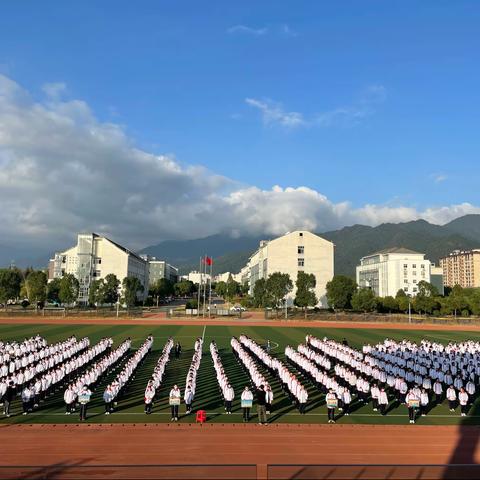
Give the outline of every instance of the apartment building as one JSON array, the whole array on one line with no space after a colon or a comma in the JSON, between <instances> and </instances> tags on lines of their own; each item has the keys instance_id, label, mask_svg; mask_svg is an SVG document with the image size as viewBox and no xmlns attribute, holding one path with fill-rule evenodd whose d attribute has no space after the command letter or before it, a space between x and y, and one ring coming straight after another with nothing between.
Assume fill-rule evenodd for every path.
<instances>
[{"instance_id":1,"label":"apartment building","mask_svg":"<svg viewBox=\"0 0 480 480\"><path fill-rule=\"evenodd\" d=\"M442 267L443 275L443 282L445 286L452 287L456 285L459 285L465 288L476 288L480 287L480 248L466 251L455 250L447 256L440 259L440 266Z\"/></svg>"}]
</instances>

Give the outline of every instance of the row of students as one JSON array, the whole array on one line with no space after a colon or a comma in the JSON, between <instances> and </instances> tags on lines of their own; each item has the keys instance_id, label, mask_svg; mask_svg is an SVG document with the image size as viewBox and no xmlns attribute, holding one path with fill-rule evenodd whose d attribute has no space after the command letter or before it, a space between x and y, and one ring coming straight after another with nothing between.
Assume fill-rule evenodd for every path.
<instances>
[{"instance_id":1,"label":"row of students","mask_svg":"<svg viewBox=\"0 0 480 480\"><path fill-rule=\"evenodd\" d=\"M193 353L191 364L188 371L185 384L184 398L186 409L186 413L190 414L192 410L192 404L195 396L197 375L202 356L203 346L203 339L199 337L195 340L194 349L194 355ZM178 421L178 412L179 404L174 401L171 404L172 421ZM178 394L175 390L174 395ZM169 398L177 398L172 396Z\"/></svg>"},{"instance_id":2,"label":"row of students","mask_svg":"<svg viewBox=\"0 0 480 480\"><path fill-rule=\"evenodd\" d=\"M217 381L219 385L220 391L224 399L224 407L227 414L232 414L232 403L234 399L235 395L233 387L232 387L224 370L222 362L215 341L212 341L210 345L210 351L212 358L213 363L216 373Z\"/></svg>"},{"instance_id":3,"label":"row of students","mask_svg":"<svg viewBox=\"0 0 480 480\"><path fill-rule=\"evenodd\" d=\"M65 340L54 344L45 346L37 349L33 349L18 356L17 355L11 356L8 354L4 355L2 361L0 361L0 377L5 377L14 373L22 369L24 370L28 367L44 360L46 361L50 360L56 363L61 363L64 352L79 343L74 335Z\"/></svg>"},{"instance_id":4,"label":"row of students","mask_svg":"<svg viewBox=\"0 0 480 480\"><path fill-rule=\"evenodd\" d=\"M27 353L36 351L45 347L48 345L47 340L38 334L36 335L25 339L21 342L14 341L4 342L0 340L0 364L7 362L12 358L20 357Z\"/></svg>"},{"instance_id":5,"label":"row of students","mask_svg":"<svg viewBox=\"0 0 480 480\"><path fill-rule=\"evenodd\" d=\"M128 387L129 383L133 380L135 371L144 360L146 356L151 350L153 343L153 338L150 334L135 353L125 364L120 372L116 376L112 383L107 386L104 392L103 397L105 404L105 413L108 415L114 411L114 404L118 398Z\"/></svg>"},{"instance_id":6,"label":"row of students","mask_svg":"<svg viewBox=\"0 0 480 480\"><path fill-rule=\"evenodd\" d=\"M158 390L162 382L166 366L170 358L171 351L174 346L174 341L172 337L169 337L156 364L150 380L148 381L144 395L145 409L145 414L151 414L154 401Z\"/></svg>"}]
</instances>

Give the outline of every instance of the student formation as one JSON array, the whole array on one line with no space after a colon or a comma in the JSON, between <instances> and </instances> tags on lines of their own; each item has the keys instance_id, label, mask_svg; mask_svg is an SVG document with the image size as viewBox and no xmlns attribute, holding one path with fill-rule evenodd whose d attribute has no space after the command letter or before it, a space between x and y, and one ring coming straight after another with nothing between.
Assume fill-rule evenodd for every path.
<instances>
[{"instance_id":1,"label":"student formation","mask_svg":"<svg viewBox=\"0 0 480 480\"><path fill-rule=\"evenodd\" d=\"M273 407L273 391L269 381L275 378L282 388L282 393L297 407L300 414L306 414L309 399L308 390L317 390L325 395L328 423L334 423L343 415L347 416L358 407L371 403L374 412L383 415L402 404L407 407L409 422L414 424L418 416L427 415L433 407L447 401L451 412L459 411L463 417L475 399L480 376L480 342L470 341L445 345L425 340L417 344L408 340L398 341L387 339L375 345L366 345L360 350L351 348L348 343L307 335L304 342L296 347L286 346L283 360L270 353L270 342L264 345L245 335L232 338L230 344L234 357L249 379L240 394L243 422L251 421L251 408L255 405L259 424L266 424ZM103 338L93 346L87 338L78 339L74 336L50 345L42 336L37 335L20 342L0 342L0 402L3 406L5 417L11 417L13 401L21 400L23 416L42 409L42 403L56 392L62 392L65 405L65 414L70 415L78 410L81 422L87 419L87 408L94 390L99 388L106 378L115 378L104 389L102 394L106 415L113 414L120 398L127 395L128 388L138 369L152 350L154 338L150 334L136 351L132 351L129 337L114 349L112 338ZM177 360L181 354L181 344L170 337L163 348L146 385L144 396L145 414L151 414L155 403L161 399L164 386L167 390L172 422L178 421L182 402L187 415L192 412L197 384L197 374L202 360L203 338L196 338L183 392L178 385L168 386L164 382L165 371L174 356ZM236 393L222 364L222 354L213 340L209 348L219 394L224 400L225 414L232 415L232 406Z\"/></svg>"}]
</instances>

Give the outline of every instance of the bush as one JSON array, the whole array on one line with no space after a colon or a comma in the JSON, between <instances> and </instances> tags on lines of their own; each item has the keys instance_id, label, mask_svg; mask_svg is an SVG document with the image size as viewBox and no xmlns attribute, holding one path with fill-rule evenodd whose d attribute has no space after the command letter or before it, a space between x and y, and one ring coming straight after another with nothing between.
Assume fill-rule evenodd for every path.
<instances>
[{"instance_id":1,"label":"bush","mask_svg":"<svg viewBox=\"0 0 480 480\"><path fill-rule=\"evenodd\" d=\"M464 317L466 317L470 316L470 311L467 309L463 309L461 312L461 316Z\"/></svg>"},{"instance_id":2,"label":"bush","mask_svg":"<svg viewBox=\"0 0 480 480\"><path fill-rule=\"evenodd\" d=\"M197 309L198 307L198 301L196 300L188 300L186 303L186 309Z\"/></svg>"}]
</instances>

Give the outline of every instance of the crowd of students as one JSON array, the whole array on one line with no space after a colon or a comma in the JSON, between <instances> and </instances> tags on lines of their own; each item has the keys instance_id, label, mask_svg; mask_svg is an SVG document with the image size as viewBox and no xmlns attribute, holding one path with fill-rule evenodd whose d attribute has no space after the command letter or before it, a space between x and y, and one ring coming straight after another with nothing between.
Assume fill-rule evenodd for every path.
<instances>
[{"instance_id":1,"label":"crowd of students","mask_svg":"<svg viewBox=\"0 0 480 480\"><path fill-rule=\"evenodd\" d=\"M68 379L73 369L77 368L77 361L89 346L89 339L85 338L79 341L73 336L64 341L48 346L42 337L37 336L26 340L20 344L16 343L2 344L2 355L3 363L0 369L5 373L8 364L8 373L0 378L0 401L4 407L4 415L10 416L12 402L17 396L21 397L24 416L38 407L40 403Z\"/></svg>"},{"instance_id":2,"label":"crowd of students","mask_svg":"<svg viewBox=\"0 0 480 480\"><path fill-rule=\"evenodd\" d=\"M83 358L82 363L77 370L79 370L77 377L71 380L64 394L64 399L66 407L66 412L67 416L75 411L76 405L79 401L80 396L88 391L92 394L90 389L94 389L100 378L109 373L110 369L116 365L129 351L131 344L130 338L126 339L121 345L112 351L113 339L109 338L105 338L95 345L92 352ZM86 415L86 405L87 401L82 411L81 417Z\"/></svg>"},{"instance_id":3,"label":"crowd of students","mask_svg":"<svg viewBox=\"0 0 480 480\"><path fill-rule=\"evenodd\" d=\"M389 408L403 404L408 407L409 421L414 424L418 415L427 415L433 407L447 400L450 411L455 412L459 405L461 416L466 415L477 394L477 386L480 380L480 342L468 341L444 345L426 340L416 343L408 340L398 341L388 339L375 345L366 345L360 350L351 348L346 341L339 342L326 337L322 339L307 334L304 343L295 348L288 345L284 352L287 363L283 362L247 335L240 335L238 339L233 337L230 342L234 356L250 378L251 384L244 389L241 395L244 421L249 421L252 402L256 395L259 412L270 413L274 395L268 380L269 374L277 378L284 392L297 407L301 414L305 413L309 397L306 386L308 382L325 395L329 422L334 422L337 407L344 415L349 415L353 407L371 403L374 411L387 416ZM63 393L67 415L71 414L79 403L82 407L82 416L86 417L86 405L97 382L126 356L131 346L131 340L127 339L116 349L112 351L113 339L104 338L91 348L89 338L78 340L73 336L61 342L49 345L43 337L37 335L20 342L0 342L0 400L4 405L4 415L10 416L11 403L20 396L25 415L37 408L44 399L64 385L69 385ZM113 413L115 401L126 391L136 371L152 348L153 337L149 336L125 364L103 393L106 414ZM171 352L175 348L176 358L180 357L181 347L170 337L164 347L145 390L145 413L149 414L162 381ZM235 393L226 373L215 340L209 347L226 414L231 414ZM191 412L195 395L198 371L202 357L203 338L196 338L191 363L186 377L183 398L187 414ZM178 420L178 408L182 395L176 384L169 394L173 422ZM262 413L259 423L267 423Z\"/></svg>"},{"instance_id":4,"label":"crowd of students","mask_svg":"<svg viewBox=\"0 0 480 480\"><path fill-rule=\"evenodd\" d=\"M130 383L134 378L135 371L143 362L146 356L151 350L153 343L153 338L150 334L132 357L127 361L120 372L116 376L112 383L107 386L103 394L103 399L105 403L105 413L108 415L114 412L114 404L115 404L119 396L127 391Z\"/></svg>"}]
</instances>

